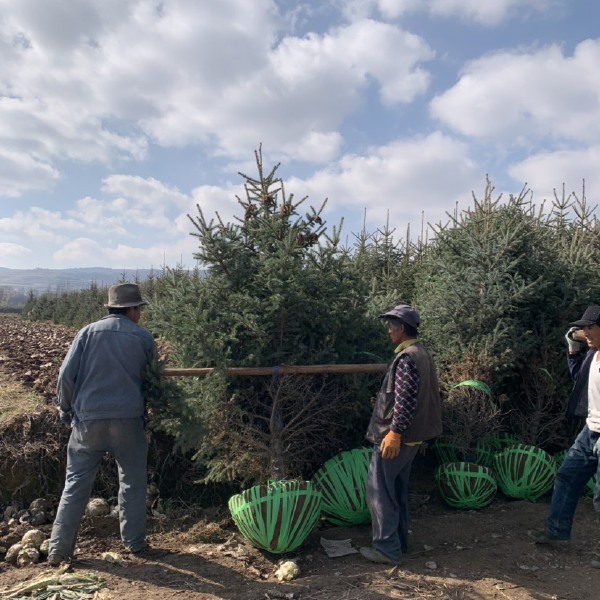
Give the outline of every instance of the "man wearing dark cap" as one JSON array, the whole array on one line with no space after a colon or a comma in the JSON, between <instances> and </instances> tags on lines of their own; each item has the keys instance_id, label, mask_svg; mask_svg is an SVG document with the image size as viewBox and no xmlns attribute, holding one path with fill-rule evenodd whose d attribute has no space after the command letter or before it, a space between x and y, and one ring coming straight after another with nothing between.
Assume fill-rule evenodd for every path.
<instances>
[{"instance_id":1,"label":"man wearing dark cap","mask_svg":"<svg viewBox=\"0 0 600 600\"><path fill-rule=\"evenodd\" d=\"M55 566L70 561L74 553L78 528L90 496L96 474L106 452L110 453L117 461L119 476L119 492L118 499L121 537L127 550L136 553L146 549L146 500L147 478L146 474L147 444L144 422L145 405L142 392L143 380L146 368L155 355L155 344L152 334L138 324L144 303L138 285L125 283L109 288L107 308L109 315L79 330L60 368L57 390L57 398L60 420L72 428L67 450L66 480L54 523L49 544L48 563Z\"/></svg>"},{"instance_id":2,"label":"man wearing dark cap","mask_svg":"<svg viewBox=\"0 0 600 600\"><path fill-rule=\"evenodd\" d=\"M592 304L586 309L581 319L572 323L566 335L568 346L568 365L574 383L567 407L567 418L585 417L585 424L567 453L555 479L551 504L544 531L531 534L536 543L549 545L569 542L575 512L584 486L595 474L597 478L593 499L593 505L596 512L600 517L600 352L600 305Z\"/></svg>"},{"instance_id":3,"label":"man wearing dark cap","mask_svg":"<svg viewBox=\"0 0 600 600\"><path fill-rule=\"evenodd\" d=\"M366 437L374 446L367 482L367 498L372 519L372 546L360 548L361 554L372 562L397 565L401 563L403 554L407 552L409 515L408 488L411 466L422 442L442 434L441 405L436 367L430 354L418 340L420 317L415 309L407 305L399 305L378 317L387 323L389 337L394 345L396 355L384 379L376 400Z\"/></svg>"}]
</instances>

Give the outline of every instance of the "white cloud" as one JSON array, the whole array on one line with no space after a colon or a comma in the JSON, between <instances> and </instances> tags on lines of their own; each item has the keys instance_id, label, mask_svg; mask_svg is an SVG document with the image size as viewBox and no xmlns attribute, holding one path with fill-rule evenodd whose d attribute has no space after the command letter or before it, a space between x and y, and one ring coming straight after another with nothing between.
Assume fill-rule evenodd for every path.
<instances>
[{"instance_id":1,"label":"white cloud","mask_svg":"<svg viewBox=\"0 0 600 600\"><path fill-rule=\"evenodd\" d=\"M362 105L364 91L376 84L382 103L388 106L411 102L429 86L429 74L419 66L434 55L424 40L393 25L365 19L331 29L322 35L279 37L285 24L270 0L222 0L217 4L170 0L157 4L144 0L102 1L81 0L74 9L64 0L47 0L42 8L33 0L0 0L0 7L5 9L0 28L0 48L6 51L0 83L0 143L29 160L56 170L57 161L68 160L113 164L120 160L145 160L150 140L163 146L182 146L200 143L212 144L214 153L240 158L261 142L286 156L328 161L340 150L341 136L337 130L341 123ZM5 187L12 194L20 193L20 186Z\"/></svg>"},{"instance_id":2,"label":"white cloud","mask_svg":"<svg viewBox=\"0 0 600 600\"><path fill-rule=\"evenodd\" d=\"M580 43L572 56L565 56L560 48L555 45L536 51L505 51L473 61L463 71L457 84L431 101L431 114L443 123L464 135L477 138L490 138L527 146L542 138L588 142L597 140L600 134L600 40L587 40Z\"/></svg>"},{"instance_id":3,"label":"white cloud","mask_svg":"<svg viewBox=\"0 0 600 600\"><path fill-rule=\"evenodd\" d=\"M196 205L199 206L207 223L214 221L215 226L219 221L219 217L223 223L233 222L235 216L239 217L243 216L241 208L236 197L245 200L246 194L242 183L237 185L229 183L222 186L205 185L197 187L191 192L194 200L194 209L189 212L190 216L195 220L199 215ZM195 230L191 222L186 215L182 215L177 224L181 232L189 232ZM249 176L255 176L255 172L250 172Z\"/></svg>"},{"instance_id":4,"label":"white cloud","mask_svg":"<svg viewBox=\"0 0 600 600\"><path fill-rule=\"evenodd\" d=\"M0 149L0 197L17 197L27 191L48 188L60 178L57 169L33 156L5 149ZM0 97L0 106L3 101Z\"/></svg>"},{"instance_id":5,"label":"white cloud","mask_svg":"<svg viewBox=\"0 0 600 600\"><path fill-rule=\"evenodd\" d=\"M190 235L190 239L186 238L167 244L155 244L148 247L131 246L126 244L103 244L91 238L81 237L64 244L53 253L53 262L64 267L84 265L134 269L139 268L159 268L165 265L174 266L178 264L189 267L194 265L192 253L195 248Z\"/></svg>"},{"instance_id":6,"label":"white cloud","mask_svg":"<svg viewBox=\"0 0 600 600\"><path fill-rule=\"evenodd\" d=\"M123 196L135 200L137 204L160 209L171 206L187 207L189 203L189 196L181 192L173 186L169 186L152 177L147 178L120 174L122 175L111 175L103 180L102 191L108 194Z\"/></svg>"},{"instance_id":7,"label":"white cloud","mask_svg":"<svg viewBox=\"0 0 600 600\"><path fill-rule=\"evenodd\" d=\"M282 153L284 156L293 158L311 163L324 164L333 160L338 156L343 143L343 139L340 133L335 131L327 132L318 132L314 131L307 133L300 141L292 141L283 144Z\"/></svg>"},{"instance_id":8,"label":"white cloud","mask_svg":"<svg viewBox=\"0 0 600 600\"><path fill-rule=\"evenodd\" d=\"M357 232L357 226L365 208L367 225L377 228L385 224L389 213L390 224L403 236L407 224L419 228L423 215L426 222L446 221L445 213L454 211L455 202L470 203L470 191L481 185L483 175L469 155L468 146L439 133L434 133L428 136L397 141L385 146L371 149L365 156L346 155L330 168L321 171L304 181L294 177L285 185L288 191L298 190L299 195L309 194L310 204L317 207L324 198L328 197L328 212L335 211L339 214L354 215L354 227L350 230L345 226L346 233Z\"/></svg>"},{"instance_id":9,"label":"white cloud","mask_svg":"<svg viewBox=\"0 0 600 600\"><path fill-rule=\"evenodd\" d=\"M3 240L23 248L22 255L26 252L33 256L38 256L37 263L50 267L80 265L84 264L101 265L105 261L111 265L135 268L151 264L158 266L185 260L192 261L192 252L197 246L188 234L193 228L188 218L184 220L185 212L194 210L194 198L153 178L112 175L103 180L103 192L116 198L101 198L85 197L77 200L72 208L64 211L51 211L38 207L31 207L26 211L20 211L7 218L0 218L0 234Z\"/></svg>"},{"instance_id":10,"label":"white cloud","mask_svg":"<svg viewBox=\"0 0 600 600\"><path fill-rule=\"evenodd\" d=\"M21 258L27 258L32 255L31 249L19 244L3 242L0 242L0 255L6 258L10 258L12 260L17 260Z\"/></svg>"},{"instance_id":11,"label":"white cloud","mask_svg":"<svg viewBox=\"0 0 600 600\"><path fill-rule=\"evenodd\" d=\"M215 138L217 152L238 158L245 155L261 141L272 150L288 152L292 144L298 146L309 134L329 136L362 102L361 95L373 80L379 86L381 101L387 105L410 102L427 88L430 76L417 65L433 58L433 52L423 40L394 26L369 20L365 20L334 29L324 35L310 34L305 37L285 37L276 47L257 56L255 68L244 77L217 88L209 81L165 90L161 113L140 123L160 144L178 145ZM219 96L207 96L207 90L218 90ZM294 153L293 157L307 154L301 150Z\"/></svg>"},{"instance_id":12,"label":"white cloud","mask_svg":"<svg viewBox=\"0 0 600 600\"><path fill-rule=\"evenodd\" d=\"M53 243L62 239L74 231L84 230L84 225L73 219L65 219L59 211L51 211L37 207L32 207L25 211L18 211L10 218L0 218L0 231L6 239L11 239L17 242L33 240L44 242Z\"/></svg>"},{"instance_id":13,"label":"white cloud","mask_svg":"<svg viewBox=\"0 0 600 600\"><path fill-rule=\"evenodd\" d=\"M600 163L600 145L595 145L585 149L557 151L539 153L511 166L508 173L517 181L526 182L538 201L545 199L554 199L554 190L561 199L564 183L566 196L573 193L578 197L582 197L582 188L584 180L587 189L596 191L594 199L600 187L600 173L598 167ZM595 200L589 203L591 208L597 205Z\"/></svg>"},{"instance_id":14,"label":"white cloud","mask_svg":"<svg viewBox=\"0 0 600 600\"><path fill-rule=\"evenodd\" d=\"M177 233L175 220L182 210L187 211L193 206L192 198L173 187L168 186L154 178L145 178L120 174L109 176L103 180L102 192L110 196L117 196L112 199L99 199L88 197L78 200L74 209L68 211L69 216L78 221L86 224L88 231L107 235L111 240L115 235L127 236L132 240L140 237L139 228L154 230L154 235L164 239Z\"/></svg>"}]
</instances>

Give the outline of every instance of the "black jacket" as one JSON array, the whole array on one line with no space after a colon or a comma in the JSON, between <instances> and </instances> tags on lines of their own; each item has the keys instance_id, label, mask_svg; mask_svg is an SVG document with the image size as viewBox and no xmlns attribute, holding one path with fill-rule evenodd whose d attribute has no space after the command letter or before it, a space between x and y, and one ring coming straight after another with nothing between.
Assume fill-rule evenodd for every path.
<instances>
[{"instance_id":1,"label":"black jacket","mask_svg":"<svg viewBox=\"0 0 600 600\"><path fill-rule=\"evenodd\" d=\"M596 352L596 348L591 348L585 353L581 353L574 355L569 355L568 362L569 371L574 381L574 385L569 397L566 414L566 418L574 418L587 417L588 413L588 383L590 367L594 356Z\"/></svg>"}]
</instances>

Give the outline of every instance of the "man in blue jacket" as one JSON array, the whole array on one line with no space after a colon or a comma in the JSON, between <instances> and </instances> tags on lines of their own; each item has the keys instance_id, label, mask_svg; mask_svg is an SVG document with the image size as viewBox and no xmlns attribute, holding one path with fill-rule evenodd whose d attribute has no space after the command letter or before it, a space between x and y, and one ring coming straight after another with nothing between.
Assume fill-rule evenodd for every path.
<instances>
[{"instance_id":1,"label":"man in blue jacket","mask_svg":"<svg viewBox=\"0 0 600 600\"><path fill-rule=\"evenodd\" d=\"M138 324L144 303L138 285L125 283L110 287L108 295L108 315L80 330L73 341L60 369L57 388L60 419L72 428L67 450L66 481L53 526L49 547L48 563L55 566L70 561L74 553L78 528L90 496L96 474L106 452L110 453L117 462L119 474L119 492L118 497L121 538L127 550L136 553L146 549L146 535L147 443L145 429L145 404L142 391L145 369L157 352L152 334Z\"/></svg>"},{"instance_id":2,"label":"man in blue jacket","mask_svg":"<svg viewBox=\"0 0 600 600\"><path fill-rule=\"evenodd\" d=\"M556 476L551 503L545 530L532 536L537 544L559 544L569 541L575 512L584 487L593 475L598 475L592 503L596 512L600 517L600 352L600 305L590 305L580 320L573 322L566 336L569 350L568 361L570 372L575 384L568 400L567 414L568 418L586 417L585 424L567 454Z\"/></svg>"}]
</instances>

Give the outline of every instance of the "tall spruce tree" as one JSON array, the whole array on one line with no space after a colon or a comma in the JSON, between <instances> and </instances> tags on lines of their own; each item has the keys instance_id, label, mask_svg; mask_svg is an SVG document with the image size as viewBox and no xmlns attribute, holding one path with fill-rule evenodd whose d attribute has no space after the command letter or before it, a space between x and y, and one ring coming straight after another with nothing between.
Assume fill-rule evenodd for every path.
<instances>
[{"instance_id":1,"label":"tall spruce tree","mask_svg":"<svg viewBox=\"0 0 600 600\"><path fill-rule=\"evenodd\" d=\"M428 316L427 341L435 350L442 377L448 388L465 379L481 379L492 388L496 399L505 398L501 407L507 425L527 442L544 446L562 445L566 439L564 405L571 383L566 370L564 335L567 325L585 304L598 294L600 282L597 276L598 254L597 225L585 203L571 196L553 201L550 212L534 205L527 190L505 200L501 195L495 196L493 187L488 180L483 200L474 199L473 208L451 218L448 224L437 228L435 238L425 252L416 280L415 304Z\"/></svg>"},{"instance_id":2,"label":"tall spruce tree","mask_svg":"<svg viewBox=\"0 0 600 600\"><path fill-rule=\"evenodd\" d=\"M369 414L365 377L291 377L226 379L222 369L230 366L245 367L359 362L366 343L382 334L374 320L365 318L365 289L347 257L339 248L339 227L328 236L322 214L325 204L300 212L307 200L286 195L282 180L276 176L278 165L268 172L264 171L261 149L255 153L258 177L239 174L245 179L245 198L237 198L242 214L232 222L224 222L218 214L209 220L199 206L197 215L190 217L200 247L194 257L205 267L204 277L190 277L177 270L167 275L160 301L152 310L153 327L172 341L174 355L181 366L212 366L222 370L206 378L186 382L188 399L181 407L171 430L184 448L195 449L195 459L206 467L208 479L216 480L280 478L303 475L336 452L361 441L365 423L359 420Z\"/></svg>"}]
</instances>

